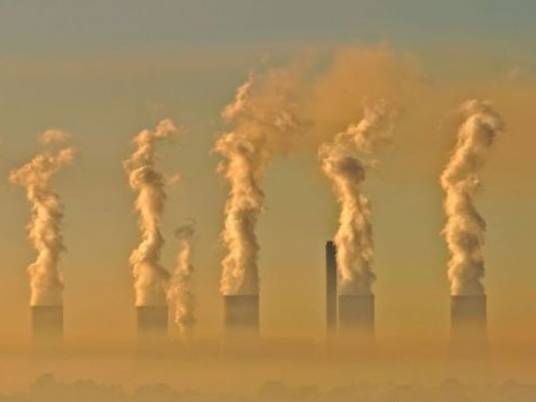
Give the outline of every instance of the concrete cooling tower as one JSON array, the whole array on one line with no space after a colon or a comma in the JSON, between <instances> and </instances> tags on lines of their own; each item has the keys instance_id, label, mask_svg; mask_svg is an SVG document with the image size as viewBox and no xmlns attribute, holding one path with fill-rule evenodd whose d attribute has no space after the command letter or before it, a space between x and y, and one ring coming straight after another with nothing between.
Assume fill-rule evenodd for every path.
<instances>
[{"instance_id":1,"label":"concrete cooling tower","mask_svg":"<svg viewBox=\"0 0 536 402\"><path fill-rule=\"evenodd\" d=\"M347 295L343 294L338 296L339 333L343 335L347 334L356 333L368 336L372 336L374 332L375 311L373 295Z\"/></svg>"},{"instance_id":2,"label":"concrete cooling tower","mask_svg":"<svg viewBox=\"0 0 536 402\"><path fill-rule=\"evenodd\" d=\"M487 301L485 295L457 295L451 297L451 330L453 339L462 338L471 339L486 338L487 314Z\"/></svg>"},{"instance_id":3,"label":"concrete cooling tower","mask_svg":"<svg viewBox=\"0 0 536 402\"><path fill-rule=\"evenodd\" d=\"M63 306L31 306L31 320L32 336L35 342L44 342L61 343L63 336Z\"/></svg>"},{"instance_id":4,"label":"concrete cooling tower","mask_svg":"<svg viewBox=\"0 0 536 402\"><path fill-rule=\"evenodd\" d=\"M487 356L488 352L488 348L487 333L486 329L487 325L487 301L485 295L458 295L456 296L451 296L451 330L450 355L457 358L469 358L473 359Z\"/></svg>"},{"instance_id":5,"label":"concrete cooling tower","mask_svg":"<svg viewBox=\"0 0 536 402\"><path fill-rule=\"evenodd\" d=\"M226 332L238 331L245 332L259 333L259 295L226 295L223 297L224 307L224 327Z\"/></svg>"},{"instance_id":6,"label":"concrete cooling tower","mask_svg":"<svg viewBox=\"0 0 536 402\"><path fill-rule=\"evenodd\" d=\"M154 335L161 336L166 336L168 329L168 307L164 305L160 306L136 306L137 322L137 329L140 336Z\"/></svg>"},{"instance_id":7,"label":"concrete cooling tower","mask_svg":"<svg viewBox=\"0 0 536 402\"><path fill-rule=\"evenodd\" d=\"M337 326L337 276L336 247L333 241L328 241L326 244L326 314L326 326L328 334L332 334L336 332Z\"/></svg>"}]
</instances>

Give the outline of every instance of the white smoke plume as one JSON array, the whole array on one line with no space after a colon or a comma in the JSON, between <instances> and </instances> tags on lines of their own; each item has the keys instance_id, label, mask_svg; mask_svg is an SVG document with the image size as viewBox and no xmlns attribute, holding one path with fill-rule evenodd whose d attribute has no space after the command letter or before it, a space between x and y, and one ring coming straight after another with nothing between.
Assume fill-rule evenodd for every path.
<instances>
[{"instance_id":1,"label":"white smoke plume","mask_svg":"<svg viewBox=\"0 0 536 402\"><path fill-rule=\"evenodd\" d=\"M195 232L194 223L192 222L177 229L175 234L179 241L179 251L177 257L176 266L170 280L168 292L168 298L174 309L175 322L179 329L182 336L187 338L191 333L191 331L196 322L195 313L195 299L192 287L192 279L194 271L194 267L192 263L192 240Z\"/></svg>"},{"instance_id":2,"label":"white smoke plume","mask_svg":"<svg viewBox=\"0 0 536 402\"><path fill-rule=\"evenodd\" d=\"M236 294L257 294L259 290L257 265L259 249L256 233L256 226L259 215L263 208L265 195L262 190L262 179L267 165L276 152L287 152L297 143L300 124L296 105L291 100L296 88L297 78L292 70L274 70L265 76L261 77L250 76L247 82L238 88L234 101L224 109L222 116L226 121L233 124L233 129L220 135L215 145L215 149L224 159L220 164L218 170L229 183L230 190L225 209L225 217L223 239L227 252L222 262L223 269L220 289L223 295Z\"/></svg>"},{"instance_id":3,"label":"white smoke plume","mask_svg":"<svg viewBox=\"0 0 536 402\"><path fill-rule=\"evenodd\" d=\"M37 252L37 258L28 268L31 293L30 306L57 306L63 304L63 292L64 284L62 275L58 269L61 253L65 250L61 227L63 216L63 206L58 195L52 190L52 178L64 167L73 161L75 154L74 148L69 147L58 149L45 149L42 153L38 154L28 163L10 173L9 179L12 184L19 185L25 188L27 198L31 206L31 217L28 226L28 238ZM60 143L68 138L67 134L55 129L53 137L48 130L41 135L41 142L51 146L55 143Z\"/></svg>"},{"instance_id":4,"label":"white smoke plume","mask_svg":"<svg viewBox=\"0 0 536 402\"><path fill-rule=\"evenodd\" d=\"M134 279L135 299L136 306L159 305L166 305L166 289L169 273L160 263L161 250L164 243L164 239L160 229L161 218L166 198L164 176L156 169L156 144L173 136L179 132L173 120L166 119L159 122L154 131L145 129L135 136L133 140L136 149L129 159L124 162L124 168L128 175L129 185L137 194L134 207L139 216L139 226L141 241L138 246L131 254L130 259Z\"/></svg>"},{"instance_id":5,"label":"white smoke plume","mask_svg":"<svg viewBox=\"0 0 536 402\"><path fill-rule=\"evenodd\" d=\"M362 192L362 186L366 177L367 163L361 155L371 154L378 146L387 141L392 132L394 112L386 103L380 102L372 106L365 106L363 118L356 124L350 125L347 130L336 135L332 142L323 144L320 148L319 155L324 173L331 181L340 206L339 227L334 239L337 249L337 265L341 281L339 290L340 294L371 294L375 275L373 271L373 240L372 227L370 221L370 212L369 201Z\"/></svg>"},{"instance_id":6,"label":"white smoke plume","mask_svg":"<svg viewBox=\"0 0 536 402\"><path fill-rule=\"evenodd\" d=\"M504 130L504 124L500 115L493 109L489 103L476 100L470 100L463 103L461 110L464 120L458 130L456 146L440 178L440 182L445 194L444 209L447 218L444 233L450 254L450 259L448 265L448 277L450 281L452 295L476 295L485 293L482 281L484 274L484 262L482 253L486 224L474 205L474 196L480 185L479 171L484 165L488 149L492 146L496 137Z\"/></svg>"},{"instance_id":7,"label":"white smoke plume","mask_svg":"<svg viewBox=\"0 0 536 402\"><path fill-rule=\"evenodd\" d=\"M49 129L47 130L41 134L40 139L41 143L45 145L64 142L68 140L70 138L70 134L58 129Z\"/></svg>"}]
</instances>

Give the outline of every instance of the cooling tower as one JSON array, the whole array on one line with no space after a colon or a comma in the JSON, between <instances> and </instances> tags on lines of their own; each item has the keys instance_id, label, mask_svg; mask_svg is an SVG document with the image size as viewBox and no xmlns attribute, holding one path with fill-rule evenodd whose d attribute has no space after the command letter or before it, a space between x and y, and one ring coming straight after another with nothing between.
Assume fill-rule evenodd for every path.
<instances>
[{"instance_id":1,"label":"cooling tower","mask_svg":"<svg viewBox=\"0 0 536 402\"><path fill-rule=\"evenodd\" d=\"M36 342L61 342L63 335L63 306L43 306L39 305L37 306L31 306L31 318L32 336Z\"/></svg>"},{"instance_id":2,"label":"cooling tower","mask_svg":"<svg viewBox=\"0 0 536 402\"><path fill-rule=\"evenodd\" d=\"M326 243L326 325L328 334L335 332L337 325L337 277L336 246L331 240Z\"/></svg>"},{"instance_id":3,"label":"cooling tower","mask_svg":"<svg viewBox=\"0 0 536 402\"><path fill-rule=\"evenodd\" d=\"M372 336L374 332L374 322L375 316L374 299L374 295L346 295L342 294L338 298L339 333L342 335L358 333L362 335Z\"/></svg>"},{"instance_id":4,"label":"cooling tower","mask_svg":"<svg viewBox=\"0 0 536 402\"><path fill-rule=\"evenodd\" d=\"M168 307L164 305L160 306L136 306L137 320L137 329L140 336L154 335L161 336L167 335L168 325Z\"/></svg>"},{"instance_id":5,"label":"cooling tower","mask_svg":"<svg viewBox=\"0 0 536 402\"><path fill-rule=\"evenodd\" d=\"M486 295L458 295L456 296L451 296L451 333L453 340L458 339L474 340L485 339L486 337L487 309Z\"/></svg>"},{"instance_id":6,"label":"cooling tower","mask_svg":"<svg viewBox=\"0 0 536 402\"><path fill-rule=\"evenodd\" d=\"M259 295L225 295L223 300L224 304L224 327L226 332L237 331L259 332Z\"/></svg>"}]
</instances>

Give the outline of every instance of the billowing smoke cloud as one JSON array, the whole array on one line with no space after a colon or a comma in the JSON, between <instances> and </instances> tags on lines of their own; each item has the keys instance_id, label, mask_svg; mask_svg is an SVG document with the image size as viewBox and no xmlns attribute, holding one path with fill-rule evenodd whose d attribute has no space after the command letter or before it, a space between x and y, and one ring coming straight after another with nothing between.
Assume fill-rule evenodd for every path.
<instances>
[{"instance_id":1,"label":"billowing smoke cloud","mask_svg":"<svg viewBox=\"0 0 536 402\"><path fill-rule=\"evenodd\" d=\"M497 136L504 130L503 118L487 103L476 100L469 100L462 104L461 113L465 119L459 128L457 142L453 153L440 179L441 185L445 192L445 198L444 207L447 218L444 233L451 256L448 265L448 273L452 295L465 295L484 294L482 279L484 275L484 262L482 254L486 224L476 209L473 198L480 185L479 171L484 164L487 152Z\"/></svg>"},{"instance_id":2,"label":"billowing smoke cloud","mask_svg":"<svg viewBox=\"0 0 536 402\"><path fill-rule=\"evenodd\" d=\"M135 136L133 142L137 148L129 159L124 162L124 167L128 175L130 187L137 193L135 208L139 216L139 226L141 237L141 241L130 257L134 280L136 306L157 305L164 305L166 301L166 289L169 274L160 263L161 250L164 243L164 239L160 230L160 222L166 198L164 177L155 167L156 144L177 134L178 130L173 121L168 118L159 122L154 131L144 130Z\"/></svg>"},{"instance_id":3,"label":"billowing smoke cloud","mask_svg":"<svg viewBox=\"0 0 536 402\"><path fill-rule=\"evenodd\" d=\"M331 181L340 206L339 227L334 240L337 247L337 263L341 282L339 292L343 294L372 294L371 286L376 277L373 271L373 240L370 213L369 202L362 192L362 185L365 179L367 167L366 162L359 155L370 154L390 137L394 115L391 109L384 103L378 103L373 106L365 106L364 115L359 123L350 125L347 130L336 135L333 141L320 146L319 155L324 173Z\"/></svg>"},{"instance_id":4,"label":"billowing smoke cloud","mask_svg":"<svg viewBox=\"0 0 536 402\"><path fill-rule=\"evenodd\" d=\"M258 260L259 246L256 234L257 221L264 204L264 194L262 190L262 179L267 165L276 152L286 152L296 144L299 127L296 105L291 101L297 82L295 70L274 70L262 77L250 76L247 82L238 88L234 101L224 109L222 116L228 122L233 124L233 130L220 135L215 145L215 151L224 157L217 170L228 180L230 190L225 209L225 220L223 234L223 240L227 249L227 253L222 262L223 270L221 282L221 291L224 295L233 294L257 294L259 290L258 279Z\"/></svg>"},{"instance_id":5,"label":"billowing smoke cloud","mask_svg":"<svg viewBox=\"0 0 536 402\"><path fill-rule=\"evenodd\" d=\"M64 284L62 276L58 269L61 252L65 250L61 228L63 213L63 206L58 195L53 191L51 183L53 177L65 166L72 162L75 154L74 149L70 147L66 147L59 149L46 149L20 168L11 172L9 178L11 183L25 187L27 198L31 205L31 217L28 227L28 237L37 252L37 258L28 268L31 292L30 305L62 305L62 296ZM68 135L58 130L48 130L41 135L41 142L46 145L52 146L56 143L61 143L67 139Z\"/></svg>"},{"instance_id":6,"label":"billowing smoke cloud","mask_svg":"<svg viewBox=\"0 0 536 402\"><path fill-rule=\"evenodd\" d=\"M64 142L68 140L71 136L69 134L63 131L56 129L49 129L42 133L42 134L40 139L43 144L47 145L51 144Z\"/></svg>"},{"instance_id":7,"label":"billowing smoke cloud","mask_svg":"<svg viewBox=\"0 0 536 402\"><path fill-rule=\"evenodd\" d=\"M190 334L193 327L196 321L195 314L195 299L192 287L192 280L194 269L192 262L192 241L195 231L193 221L177 229L175 234L179 241L179 251L177 257L176 266L171 278L168 291L168 298L171 305L174 309L175 322L183 336L187 338Z\"/></svg>"}]
</instances>

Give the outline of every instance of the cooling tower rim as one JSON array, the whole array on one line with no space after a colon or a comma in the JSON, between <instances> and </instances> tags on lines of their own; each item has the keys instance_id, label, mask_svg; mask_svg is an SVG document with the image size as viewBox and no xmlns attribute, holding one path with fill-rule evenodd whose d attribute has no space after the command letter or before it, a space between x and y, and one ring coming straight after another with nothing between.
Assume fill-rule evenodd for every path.
<instances>
[{"instance_id":1,"label":"cooling tower rim","mask_svg":"<svg viewBox=\"0 0 536 402\"><path fill-rule=\"evenodd\" d=\"M487 299L487 295L485 294L461 294L459 295L450 295L450 298L454 300L460 300L483 299Z\"/></svg>"},{"instance_id":2,"label":"cooling tower rim","mask_svg":"<svg viewBox=\"0 0 536 402\"><path fill-rule=\"evenodd\" d=\"M170 306L167 304L153 304L149 305L135 305L135 308L167 308Z\"/></svg>"},{"instance_id":3,"label":"cooling tower rim","mask_svg":"<svg viewBox=\"0 0 536 402\"><path fill-rule=\"evenodd\" d=\"M36 308L64 308L64 305L62 304L33 304L28 306L33 309Z\"/></svg>"},{"instance_id":4,"label":"cooling tower rim","mask_svg":"<svg viewBox=\"0 0 536 402\"><path fill-rule=\"evenodd\" d=\"M376 295L372 294L356 294L344 293L342 294L337 294L338 298L344 298L363 299L374 299Z\"/></svg>"}]
</instances>

